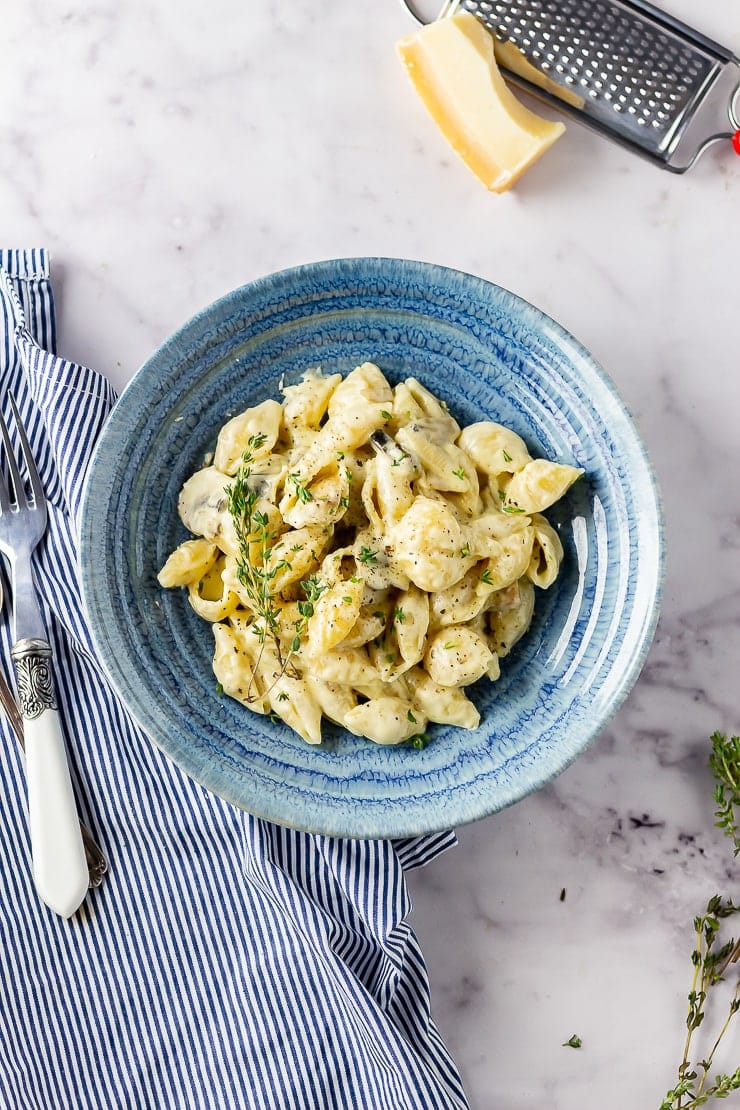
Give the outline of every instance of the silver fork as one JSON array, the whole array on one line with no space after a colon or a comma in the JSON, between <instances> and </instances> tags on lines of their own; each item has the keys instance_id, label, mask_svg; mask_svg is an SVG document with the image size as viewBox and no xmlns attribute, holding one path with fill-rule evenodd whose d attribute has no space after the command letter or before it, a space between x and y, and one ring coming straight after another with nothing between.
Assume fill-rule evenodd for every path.
<instances>
[{"instance_id":1,"label":"silver fork","mask_svg":"<svg viewBox=\"0 0 740 1110\"><path fill-rule=\"evenodd\" d=\"M0 473L0 549L8 561L12 588L13 645L11 649L24 728L30 832L35 885L43 901L60 916L69 917L79 908L89 887L87 863L55 697L51 648L47 640L32 579L31 555L47 527L47 508L43 489L14 398L8 394L32 494L28 498L5 422L0 414L0 433L4 446L10 481L7 485Z\"/></svg>"}]
</instances>

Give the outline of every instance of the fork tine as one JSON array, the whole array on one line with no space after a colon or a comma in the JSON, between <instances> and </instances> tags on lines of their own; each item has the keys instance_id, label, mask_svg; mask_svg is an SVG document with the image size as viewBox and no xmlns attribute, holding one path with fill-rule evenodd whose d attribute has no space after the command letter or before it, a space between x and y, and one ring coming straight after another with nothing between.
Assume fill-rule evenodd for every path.
<instances>
[{"instance_id":1,"label":"fork tine","mask_svg":"<svg viewBox=\"0 0 740 1110\"><path fill-rule=\"evenodd\" d=\"M0 412L0 434L4 443L8 466L14 489L16 503L19 509L25 509L27 505L27 500L22 480L12 447L6 424ZM7 504L2 504L3 512L10 508L9 499ZM13 406L15 412L15 405Z\"/></svg>"},{"instance_id":2,"label":"fork tine","mask_svg":"<svg viewBox=\"0 0 740 1110\"><path fill-rule=\"evenodd\" d=\"M8 392L8 396L14 414L17 431L30 481L34 502L37 506L46 503L42 484L16 402L12 394Z\"/></svg>"},{"instance_id":3,"label":"fork tine","mask_svg":"<svg viewBox=\"0 0 740 1110\"><path fill-rule=\"evenodd\" d=\"M10 502L5 480L1 470L0 471L0 517L1 515L10 511ZM2 418L0 415L0 421Z\"/></svg>"}]
</instances>

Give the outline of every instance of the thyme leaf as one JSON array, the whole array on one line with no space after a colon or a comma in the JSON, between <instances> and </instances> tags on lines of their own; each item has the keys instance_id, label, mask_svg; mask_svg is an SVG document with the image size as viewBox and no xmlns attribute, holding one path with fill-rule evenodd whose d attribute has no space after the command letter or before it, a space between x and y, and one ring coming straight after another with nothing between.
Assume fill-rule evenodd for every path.
<instances>
[{"instance_id":1,"label":"thyme leaf","mask_svg":"<svg viewBox=\"0 0 740 1110\"><path fill-rule=\"evenodd\" d=\"M288 480L294 483L296 496L303 504L313 501L313 495L311 492L300 479L299 475L295 473L288 475Z\"/></svg>"}]
</instances>

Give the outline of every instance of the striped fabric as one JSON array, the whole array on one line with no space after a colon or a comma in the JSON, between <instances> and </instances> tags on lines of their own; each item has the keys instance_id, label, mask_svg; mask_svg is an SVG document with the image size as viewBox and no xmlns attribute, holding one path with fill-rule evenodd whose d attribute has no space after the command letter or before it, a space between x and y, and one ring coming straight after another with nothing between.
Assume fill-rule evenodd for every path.
<instances>
[{"instance_id":1,"label":"striped fabric","mask_svg":"<svg viewBox=\"0 0 740 1110\"><path fill-rule=\"evenodd\" d=\"M81 811L107 855L111 872L74 918L64 922L41 904L32 886L23 771L19 749L4 720L0 828L0 1100L3 1110L216 1110L310 1110L314 1108L426 1110L467 1106L459 1077L430 1017L428 982L419 946L405 919L410 907L404 871L428 862L455 841L453 833L405 841L350 841L304 834L242 814L188 779L140 733L105 683L85 626L77 587L75 541L82 484L91 449L115 397L99 374L55 357L54 310L46 254L42 251L0 251L0 397L7 416L7 389L17 397L50 502L49 529L37 552L35 571L44 616L57 661L58 700ZM0 624L4 672L10 676L7 605Z\"/></svg>"}]
</instances>

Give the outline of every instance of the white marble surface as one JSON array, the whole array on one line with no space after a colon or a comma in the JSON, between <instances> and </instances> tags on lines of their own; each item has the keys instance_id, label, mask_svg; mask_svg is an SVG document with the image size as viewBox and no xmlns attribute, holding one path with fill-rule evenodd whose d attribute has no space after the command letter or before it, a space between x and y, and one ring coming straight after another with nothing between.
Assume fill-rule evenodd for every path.
<instances>
[{"instance_id":1,"label":"white marble surface","mask_svg":"<svg viewBox=\"0 0 740 1110\"><path fill-rule=\"evenodd\" d=\"M286 265L344 254L389 254L430 260L479 273L540 305L581 339L609 371L643 432L662 484L667 522L668 568L663 616L649 662L632 696L600 741L550 787L508 811L460 832L460 847L413 880L414 920L432 971L434 1014L461 1067L474 1110L647 1110L658 1105L680 1056L693 917L715 890L738 894L730 851L712 826L711 781L705 765L709 732L740 727L737 669L740 652L740 392L738 315L740 280L740 161L729 147L712 151L686 177L673 177L575 126L510 196L489 196L447 149L407 85L392 46L410 27L396 0L370 4L294 0L290 5L217 0L166 5L149 0L45 5L31 1L4 9L2 22L0 240L6 246L47 245L54 258L62 354L106 371L121 387L158 342L200 307L239 283ZM740 53L740 0L672 0L671 9ZM560 1046L574 1032L584 1039L579 1051ZM729 1060L740 1064L740 1035Z\"/></svg>"}]
</instances>

